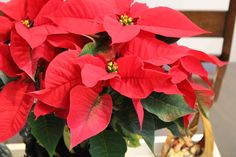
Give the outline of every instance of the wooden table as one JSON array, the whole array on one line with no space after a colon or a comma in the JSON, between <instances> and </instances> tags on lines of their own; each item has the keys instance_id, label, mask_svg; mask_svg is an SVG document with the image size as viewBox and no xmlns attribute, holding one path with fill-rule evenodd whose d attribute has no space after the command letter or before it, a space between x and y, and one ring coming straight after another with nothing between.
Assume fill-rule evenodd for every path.
<instances>
[{"instance_id":1,"label":"wooden table","mask_svg":"<svg viewBox=\"0 0 236 157\"><path fill-rule=\"evenodd\" d=\"M214 105L211 110L211 114L210 116L217 145L221 153L222 157L236 157L236 63L231 63L229 64L228 64L221 88L221 89L218 100L217 101Z\"/></svg>"}]
</instances>

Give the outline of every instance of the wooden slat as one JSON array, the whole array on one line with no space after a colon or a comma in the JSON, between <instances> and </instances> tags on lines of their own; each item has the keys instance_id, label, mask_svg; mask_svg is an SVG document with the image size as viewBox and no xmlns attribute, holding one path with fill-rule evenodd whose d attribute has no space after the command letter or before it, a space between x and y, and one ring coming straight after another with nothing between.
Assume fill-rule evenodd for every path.
<instances>
[{"instance_id":1,"label":"wooden slat","mask_svg":"<svg viewBox=\"0 0 236 157\"><path fill-rule=\"evenodd\" d=\"M236 15L236 0L231 0L230 5L230 7L226 17L225 29L224 36L225 40L224 41L223 50L221 58L222 60L227 61L229 60L231 49L233 37L234 27Z\"/></svg>"},{"instance_id":2,"label":"wooden slat","mask_svg":"<svg viewBox=\"0 0 236 157\"><path fill-rule=\"evenodd\" d=\"M204 35L203 36L219 37L223 37L224 33L224 28L226 13L224 12L204 12L192 11L188 11L186 12L182 12L195 23L202 28L213 33L210 34Z\"/></svg>"}]
</instances>

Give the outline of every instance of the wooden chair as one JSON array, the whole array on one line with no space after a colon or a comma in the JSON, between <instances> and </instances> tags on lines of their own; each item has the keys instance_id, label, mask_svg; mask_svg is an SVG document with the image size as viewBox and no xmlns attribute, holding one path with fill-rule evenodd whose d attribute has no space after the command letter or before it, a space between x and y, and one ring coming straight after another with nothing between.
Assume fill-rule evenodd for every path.
<instances>
[{"instance_id":1,"label":"wooden chair","mask_svg":"<svg viewBox=\"0 0 236 157\"><path fill-rule=\"evenodd\" d=\"M229 62L232 43L236 13L236 0L231 0L230 2L229 9L227 12L207 11L183 11L183 13L187 16L195 23L201 27L213 33L205 35L202 36L204 37L222 37L224 38L223 49L221 53L221 55L217 56L223 61ZM221 86L223 79L227 66L220 68L217 69L216 74L213 80L212 79L213 84L213 88L215 92L215 102L218 98L219 94L221 87Z\"/></svg>"}]
</instances>

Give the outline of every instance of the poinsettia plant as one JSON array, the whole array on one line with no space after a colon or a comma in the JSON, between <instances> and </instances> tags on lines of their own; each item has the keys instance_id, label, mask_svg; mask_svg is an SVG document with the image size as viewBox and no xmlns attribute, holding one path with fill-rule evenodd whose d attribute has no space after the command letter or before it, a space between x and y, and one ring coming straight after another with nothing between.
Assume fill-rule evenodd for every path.
<instances>
[{"instance_id":1,"label":"poinsettia plant","mask_svg":"<svg viewBox=\"0 0 236 157\"><path fill-rule=\"evenodd\" d=\"M77 153L76 148L88 149L92 157L120 157L124 156L128 146L139 146L139 138L143 138L153 152L154 134L156 129L168 128L174 132L186 133L189 127L189 123L192 117L197 111L197 100L210 100L213 94L207 71L202 67L202 62L210 62L219 66L225 65L214 56L209 56L203 52L180 46L176 42L179 38L200 35L208 32L198 27L180 12L166 7L149 8L146 4L135 2L131 0L11 0L6 3L0 1L0 69L8 78L1 87L0 98L0 142L5 141L18 133L26 124L30 124L31 132L36 139L48 152L50 156L54 156L60 139L64 139L65 144L72 153ZM192 80L192 75L197 75L208 84L208 87L203 87Z\"/></svg>"}]
</instances>

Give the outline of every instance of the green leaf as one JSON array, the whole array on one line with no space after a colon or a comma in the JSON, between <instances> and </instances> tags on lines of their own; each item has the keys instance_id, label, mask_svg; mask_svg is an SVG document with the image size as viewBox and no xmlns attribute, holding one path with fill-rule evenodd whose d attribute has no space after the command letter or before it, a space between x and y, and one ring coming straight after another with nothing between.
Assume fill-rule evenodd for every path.
<instances>
[{"instance_id":1,"label":"green leaf","mask_svg":"<svg viewBox=\"0 0 236 157\"><path fill-rule=\"evenodd\" d=\"M3 84L7 84L9 77L8 79L7 75L0 70L0 80Z\"/></svg>"},{"instance_id":2,"label":"green leaf","mask_svg":"<svg viewBox=\"0 0 236 157\"><path fill-rule=\"evenodd\" d=\"M162 121L169 122L171 122L179 118L192 113L195 111L188 107L182 96L178 95L168 95L156 93L155 93L148 97L149 98L144 99L141 101L144 108L149 112L154 114L159 117Z\"/></svg>"},{"instance_id":3,"label":"green leaf","mask_svg":"<svg viewBox=\"0 0 236 157\"><path fill-rule=\"evenodd\" d=\"M128 146L131 147L135 148L140 146L141 144L140 143L140 139L143 137L141 137L137 134L135 134L129 133L125 138Z\"/></svg>"},{"instance_id":4,"label":"green leaf","mask_svg":"<svg viewBox=\"0 0 236 157\"><path fill-rule=\"evenodd\" d=\"M84 35L93 41L88 43L83 47L83 48L81 52L80 56L86 55L87 54L96 55L96 53L100 53L109 52L111 49L111 45L110 47L111 41L111 39L107 33L99 33L99 34L92 36L88 36Z\"/></svg>"},{"instance_id":5,"label":"green leaf","mask_svg":"<svg viewBox=\"0 0 236 157\"><path fill-rule=\"evenodd\" d=\"M140 128L140 124L135 111L133 107L127 110L114 113L113 119L112 122L115 118L116 121L115 126L113 123L113 128L115 128L120 127L122 131L124 129L134 134L137 134L141 136L144 140L152 152L154 152L154 145L155 127L154 115L151 114L147 112L145 112L144 117L143 126L141 130Z\"/></svg>"},{"instance_id":6,"label":"green leaf","mask_svg":"<svg viewBox=\"0 0 236 157\"><path fill-rule=\"evenodd\" d=\"M171 125L167 127L175 137L179 137L188 135L185 133L187 133L185 128L184 126L184 122L183 118L180 118L178 119L174 121L173 121L172 125Z\"/></svg>"},{"instance_id":7,"label":"green leaf","mask_svg":"<svg viewBox=\"0 0 236 157\"><path fill-rule=\"evenodd\" d=\"M31 129L31 131L33 135L38 141L47 151L49 153L50 157L53 157L57 145L59 141L62 136L65 123L65 121L56 117L53 115L49 115L41 117L40 117L36 120L35 121L35 117L32 113L29 117L29 122Z\"/></svg>"},{"instance_id":8,"label":"green leaf","mask_svg":"<svg viewBox=\"0 0 236 157\"><path fill-rule=\"evenodd\" d=\"M86 44L83 48L80 54L80 56L82 56L88 54L95 55L96 45L94 42L90 42Z\"/></svg>"},{"instance_id":9,"label":"green leaf","mask_svg":"<svg viewBox=\"0 0 236 157\"><path fill-rule=\"evenodd\" d=\"M125 141L122 136L118 133L111 131L104 131L98 135L91 138L89 142L90 142L90 147L89 151L92 157L124 157L127 150L127 147Z\"/></svg>"},{"instance_id":10,"label":"green leaf","mask_svg":"<svg viewBox=\"0 0 236 157\"><path fill-rule=\"evenodd\" d=\"M156 35L158 34L155 35L156 39L160 40L168 44L172 44L177 42L180 38L168 37L167 37L160 35Z\"/></svg>"},{"instance_id":11,"label":"green leaf","mask_svg":"<svg viewBox=\"0 0 236 157\"><path fill-rule=\"evenodd\" d=\"M129 130L128 130L124 127L120 125L119 120L116 116L113 116L113 118L111 122L112 128L113 126L114 131L119 132L125 139L128 147L137 147L141 145L140 142L139 143L141 137L137 134L134 133Z\"/></svg>"},{"instance_id":12,"label":"green leaf","mask_svg":"<svg viewBox=\"0 0 236 157\"><path fill-rule=\"evenodd\" d=\"M70 152L74 154L75 153L73 149L70 150L70 148L71 140L70 135L71 137L69 128L66 124L64 127L63 134L63 138L65 145Z\"/></svg>"}]
</instances>

